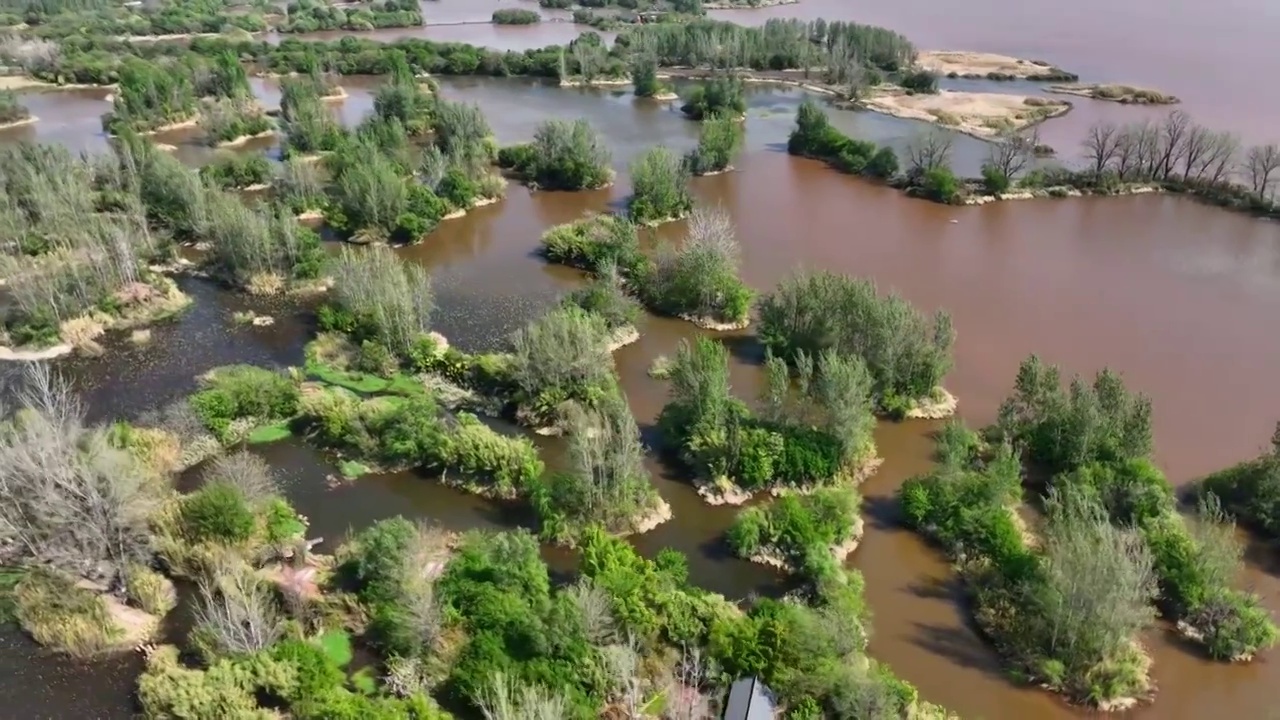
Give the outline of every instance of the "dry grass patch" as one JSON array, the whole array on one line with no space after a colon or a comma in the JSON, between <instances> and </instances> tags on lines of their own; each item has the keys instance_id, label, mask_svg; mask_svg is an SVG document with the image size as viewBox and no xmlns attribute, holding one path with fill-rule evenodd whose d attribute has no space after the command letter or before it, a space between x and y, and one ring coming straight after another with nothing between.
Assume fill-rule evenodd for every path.
<instances>
[{"instance_id":1,"label":"dry grass patch","mask_svg":"<svg viewBox=\"0 0 1280 720\"><path fill-rule=\"evenodd\" d=\"M1034 61L993 53L936 50L920 52L916 61L922 68L938 74L970 78L1013 79L1064 79L1071 74L1042 61Z\"/></svg>"},{"instance_id":2,"label":"dry grass patch","mask_svg":"<svg viewBox=\"0 0 1280 720\"><path fill-rule=\"evenodd\" d=\"M943 90L936 94L909 94L901 88L885 87L873 92L862 101L862 105L871 110L899 117L933 123L981 138L992 138L1002 132L1021 129L1044 119L1066 113L1070 108L1070 103L1046 98L1034 99L1040 104L1028 104L1029 96L1012 94L969 92Z\"/></svg>"},{"instance_id":3,"label":"dry grass patch","mask_svg":"<svg viewBox=\"0 0 1280 720\"><path fill-rule=\"evenodd\" d=\"M1131 104L1168 105L1180 103L1180 98L1154 89L1118 84L1088 84L1074 83L1072 84L1053 85L1048 88L1050 92L1080 96L1100 100Z\"/></svg>"}]
</instances>

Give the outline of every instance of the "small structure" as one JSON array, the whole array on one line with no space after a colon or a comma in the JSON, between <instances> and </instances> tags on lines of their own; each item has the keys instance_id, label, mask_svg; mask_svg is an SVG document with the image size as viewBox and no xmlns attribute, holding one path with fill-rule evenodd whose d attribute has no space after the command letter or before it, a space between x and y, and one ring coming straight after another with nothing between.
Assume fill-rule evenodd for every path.
<instances>
[{"instance_id":1,"label":"small structure","mask_svg":"<svg viewBox=\"0 0 1280 720\"><path fill-rule=\"evenodd\" d=\"M756 677L738 679L731 687L722 720L774 720L777 711L773 692Z\"/></svg>"}]
</instances>

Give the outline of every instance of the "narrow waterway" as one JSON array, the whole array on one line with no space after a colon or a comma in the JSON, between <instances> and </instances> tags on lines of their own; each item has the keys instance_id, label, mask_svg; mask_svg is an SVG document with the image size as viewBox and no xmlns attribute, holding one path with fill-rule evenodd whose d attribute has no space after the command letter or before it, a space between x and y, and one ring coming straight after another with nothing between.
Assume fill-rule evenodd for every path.
<instances>
[{"instance_id":1,"label":"narrow waterway","mask_svg":"<svg viewBox=\"0 0 1280 720\"><path fill-rule=\"evenodd\" d=\"M1270 433L1280 401L1280 336L1270 331L1280 306L1280 227L1180 198L1158 196L1003 203L980 208L950 208L919 201L785 154L783 148L800 91L762 88L751 95L746 152L734 173L693 182L701 201L726 207L739 226L746 280L763 292L799 265L871 277L926 310L947 307L957 326L956 367L946 383L961 399L961 414L973 424L991 421L1021 359L1033 352L1074 372L1091 373L1108 364L1153 398L1157 461L1179 485L1258 450ZM444 224L424 244L403 251L404 258L430 267L436 283L440 330L466 348L490 347L581 281L576 273L546 266L533 252L547 226L616 205L626 196L625 165L642 149L662 142L681 152L695 143L697 129L668 104L637 101L624 91L559 90L520 80L445 79L444 95L480 104L503 143L525 138L546 117L586 117L605 134L623 181L609 192L533 193L513 184L505 201ZM968 627L945 562L895 523L894 491L905 478L928 468L932 423L880 424L876 440L887 463L864 487L869 530L852 563L864 573L874 618L872 653L920 688L924 696L971 718L1064 718L1079 715L1044 693L1011 684L991 652ZM280 318L273 328L232 327L230 316L246 302L199 281L190 284L197 305L177 322L157 329L149 346L115 348L106 358L67 362L97 417L132 416L191 390L194 375L225 362L295 365L309 333L304 312L289 306L255 307ZM448 490L413 474L371 478L330 490L324 478L334 469L304 445L284 443L263 452L285 475L287 491L331 547L347 530L399 512L430 517L455 528L509 526L523 521L518 512ZM12 637L4 639L0 701L21 717L126 717L135 659L85 667L50 658ZM1250 666L1212 665L1158 631L1149 638L1159 695L1156 705L1133 714L1142 718L1267 717L1280 670L1266 658ZM734 598L780 590L776 574L726 557L719 538L735 511L705 507L682 479L651 462L656 485L675 510L675 520L636 541L647 554L669 546L686 552L696 581ZM41 123L2 134L0 140L32 139L95 152L105 147L96 117L107 108L99 93L24 94ZM618 368L637 419L647 430L665 401L665 388L645 374L651 360L698 331L684 323L648 317L639 342L616 353ZM917 125L868 113L833 112L833 122L860 137L898 145ZM732 340L735 388L747 398L756 392L758 351L749 340ZM1244 579L1280 612L1280 588L1270 562L1254 563ZM355 122L367 110L374 81L344 80L352 96L340 106L344 122ZM982 144L961 137L956 150L961 172L973 172L981 158ZM198 163L208 152L178 137L183 160ZM948 46L1014 51L962 42L960 35L936 38ZM1032 53L1084 73L1085 68L1048 52ZM657 240L679 237L681 223L661 227ZM548 553L558 568L572 564L566 553ZM270 82L257 85L266 103L274 102ZM541 441L554 463L559 443ZM1189 98L1181 86L1160 86Z\"/></svg>"}]
</instances>

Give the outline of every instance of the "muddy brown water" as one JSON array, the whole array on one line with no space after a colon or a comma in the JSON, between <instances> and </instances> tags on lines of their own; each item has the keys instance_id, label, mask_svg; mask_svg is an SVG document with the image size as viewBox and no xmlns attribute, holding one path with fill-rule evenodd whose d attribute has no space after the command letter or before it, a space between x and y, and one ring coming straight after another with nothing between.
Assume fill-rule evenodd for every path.
<instances>
[{"instance_id":1,"label":"muddy brown water","mask_svg":"<svg viewBox=\"0 0 1280 720\"><path fill-rule=\"evenodd\" d=\"M767 290L797 265L872 277L927 310L946 306L957 326L956 367L947 380L972 424L991 421L1021 359L1033 351L1073 372L1092 373L1106 364L1121 371L1132 386L1153 396L1157 460L1177 485L1257 451L1268 437L1280 395L1274 369L1280 356L1280 337L1271 331L1280 302L1280 227L1178 198L1157 196L1004 203L980 208L949 208L921 202L786 155L782 149L800 92L766 88L751 95L745 154L734 173L693 182L700 200L725 207L739 224L746 280ZM875 435L886 464L863 488L869 529L851 563L863 572L874 617L871 653L919 687L924 697L972 718L1065 718L1086 714L1007 680L991 650L969 629L952 572L938 554L896 524L893 494L905 477L928 469L932 423L881 424ZM489 348L581 281L576 272L546 266L534 253L541 230L585 211L617 207L627 193L625 171L614 189L589 193L533 193L513 184L505 201L446 223L422 245L402 251L404 258L431 267L440 304L438 327L465 348ZM196 306L175 323L158 328L149 347L115 347L107 358L66 362L98 417L129 416L191 391L193 375L226 362L297 365L309 331L303 309L252 303L192 280ZM518 511L456 493L413 474L368 478L348 487L326 489L330 463L298 442L285 442L261 450L282 472L286 490L330 548L348 530L399 513L436 519L451 528L508 527L525 521ZM697 131L671 105L636 101L624 92L558 90L520 81L464 79L444 82L447 96L480 103L502 142L525 139L545 116L586 117L605 133L620 172L640 150L661 142L681 151L693 146ZM14 635L5 635L0 670L0 701L21 717L127 717L136 659L82 666L49 657ZM1268 717L1279 672L1269 654L1248 667L1207 663L1160 628L1149 636L1159 694L1155 704L1131 714L1141 718ZM687 552L695 581L734 598L777 593L783 585L776 573L726 557L719 539L735 511L704 506L680 476L652 462L654 482L675 511L675 520L635 541L646 554L668 546ZM645 372L651 361L699 331L685 323L650 317L643 322L641 341L615 354L625 390L647 438L666 391ZM96 119L106 106L90 92L38 96L50 109L34 114L60 119L0 135L54 142L92 151L103 147ZM918 126L875 114L835 112L833 122L858 136L898 144ZM1253 547L1241 582L1259 592L1272 611L1280 611L1273 548ZM1018 41L1045 51L1028 53L1086 74L1090 57L1053 54L1049 20L1029 21ZM747 335L729 340L736 357L732 377L740 395L755 395L758 351ZM987 33L937 25L919 43L1016 52L1016 46L981 43ZM350 79L341 118L353 123L368 109L371 82ZM272 328L234 327L230 314L248 305L281 318ZM1136 62L1116 71L1193 99L1196 92L1142 75ZM958 164L977 167L982 145L961 138L957 144ZM909 23L862 15L858 20L890 24L916 36ZM554 568L572 567L569 553L547 551ZM561 449L557 440L539 440L554 463ZM680 222L659 229L659 240L679 237ZM199 163L203 150L194 147L183 160ZM815 1L813 15L838 16ZM260 93L271 104L270 83L260 83Z\"/></svg>"}]
</instances>

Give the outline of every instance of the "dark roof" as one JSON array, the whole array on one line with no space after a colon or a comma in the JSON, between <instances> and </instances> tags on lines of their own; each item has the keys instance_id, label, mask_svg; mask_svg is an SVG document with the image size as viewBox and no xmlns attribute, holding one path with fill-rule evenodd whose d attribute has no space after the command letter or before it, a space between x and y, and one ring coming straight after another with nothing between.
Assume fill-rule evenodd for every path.
<instances>
[{"instance_id":1,"label":"dark roof","mask_svg":"<svg viewBox=\"0 0 1280 720\"><path fill-rule=\"evenodd\" d=\"M772 692L755 677L740 679L734 682L730 690L725 712L722 716L723 720L773 720L776 710Z\"/></svg>"}]
</instances>

